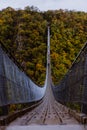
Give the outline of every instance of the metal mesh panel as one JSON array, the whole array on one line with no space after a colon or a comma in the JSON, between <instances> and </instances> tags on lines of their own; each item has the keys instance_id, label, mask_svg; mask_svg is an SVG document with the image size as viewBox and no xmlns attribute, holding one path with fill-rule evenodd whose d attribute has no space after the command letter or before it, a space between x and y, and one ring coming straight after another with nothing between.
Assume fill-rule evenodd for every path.
<instances>
[{"instance_id":1,"label":"metal mesh panel","mask_svg":"<svg viewBox=\"0 0 87 130\"><path fill-rule=\"evenodd\" d=\"M83 111L82 109L83 112L85 107L86 109L87 105L87 42L84 47L81 50L76 59L73 63L71 67L65 76L62 80L59 85L52 87L53 89L54 95L56 99L60 102L64 104L71 103L80 103L81 107L83 107ZM87 109L85 110L86 112L87 114Z\"/></svg>"},{"instance_id":2,"label":"metal mesh panel","mask_svg":"<svg viewBox=\"0 0 87 130\"><path fill-rule=\"evenodd\" d=\"M0 106L7 105L7 104L22 103L30 102L39 100L44 96L46 87L45 86L43 87L42 88L33 83L31 79L23 72L18 68L18 67L9 57L2 49L0 46Z\"/></svg>"}]
</instances>

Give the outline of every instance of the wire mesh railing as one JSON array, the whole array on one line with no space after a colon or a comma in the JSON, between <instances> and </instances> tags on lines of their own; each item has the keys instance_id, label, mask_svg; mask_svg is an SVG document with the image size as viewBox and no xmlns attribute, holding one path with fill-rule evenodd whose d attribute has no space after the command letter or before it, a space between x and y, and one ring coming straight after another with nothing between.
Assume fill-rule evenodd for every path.
<instances>
[{"instance_id":1,"label":"wire mesh railing","mask_svg":"<svg viewBox=\"0 0 87 130\"><path fill-rule=\"evenodd\" d=\"M46 87L45 86L41 87L36 85L25 73L23 70L20 70L19 65L16 65L13 60L9 58L9 54L4 51L3 52L3 47L5 51L5 48L0 45L0 106L4 106L7 105L12 104L27 103L40 100L43 96L44 96Z\"/></svg>"},{"instance_id":2,"label":"wire mesh railing","mask_svg":"<svg viewBox=\"0 0 87 130\"><path fill-rule=\"evenodd\" d=\"M82 112L87 113L87 43L86 43L76 58L71 67L64 77L61 81L57 86L52 87L53 89L54 95L57 101L61 102L63 104L75 109L82 111Z\"/></svg>"}]
</instances>

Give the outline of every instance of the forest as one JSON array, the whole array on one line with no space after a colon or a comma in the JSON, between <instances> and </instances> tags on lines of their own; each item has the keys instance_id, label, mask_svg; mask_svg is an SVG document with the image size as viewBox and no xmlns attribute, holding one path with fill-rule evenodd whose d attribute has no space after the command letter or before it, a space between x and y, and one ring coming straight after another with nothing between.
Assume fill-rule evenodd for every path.
<instances>
[{"instance_id":1,"label":"forest","mask_svg":"<svg viewBox=\"0 0 87 130\"><path fill-rule=\"evenodd\" d=\"M69 68L77 55L81 48L87 40L87 13L85 12L78 11L72 10L61 10L63 9L57 10L50 10L42 12L36 7L30 7L28 6L23 9L14 9L10 7L4 9L0 11L0 43L2 43L15 58L20 64L23 68L25 72L36 84L43 85L46 77L46 62L47 42L47 24L50 23L51 37L51 61L52 77L54 84L58 84Z\"/></svg>"}]
</instances>

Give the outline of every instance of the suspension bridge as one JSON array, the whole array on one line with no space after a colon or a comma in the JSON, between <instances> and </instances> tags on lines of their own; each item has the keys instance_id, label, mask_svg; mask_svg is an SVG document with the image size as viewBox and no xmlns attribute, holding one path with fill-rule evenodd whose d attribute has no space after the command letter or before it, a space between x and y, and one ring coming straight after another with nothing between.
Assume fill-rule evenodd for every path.
<instances>
[{"instance_id":1,"label":"suspension bridge","mask_svg":"<svg viewBox=\"0 0 87 130\"><path fill-rule=\"evenodd\" d=\"M2 111L6 112L6 109L9 104L22 104L29 103L33 105L29 106L33 109L30 111L26 113L22 116L17 118L13 121L12 122L11 118L8 124L5 119L4 124L2 123L0 128L1 130L3 129L2 125L6 125L8 126L4 128L7 130L12 130L19 129L17 130L24 129L22 130L32 128L32 130L37 129L42 129L40 130L47 129L58 129L63 130L67 129L72 130L72 129L79 130L86 130L87 126L85 125L86 126L81 125L82 123L86 124L87 122L87 70L87 42L81 50L73 63L71 67L65 75L64 77L59 84L55 86L52 81L51 74L51 69L50 48L50 27L48 27L48 31L47 52L47 60L46 75L46 79L43 87L39 86L38 86L27 76L25 72L20 69L20 65L16 62L15 64L15 61L2 45L0 45L0 107L4 110ZM3 121L2 115L0 118L1 122ZM77 112L77 108L79 108L79 112ZM43 126L47 126L46 128ZM8 117L7 120L9 120Z\"/></svg>"}]
</instances>

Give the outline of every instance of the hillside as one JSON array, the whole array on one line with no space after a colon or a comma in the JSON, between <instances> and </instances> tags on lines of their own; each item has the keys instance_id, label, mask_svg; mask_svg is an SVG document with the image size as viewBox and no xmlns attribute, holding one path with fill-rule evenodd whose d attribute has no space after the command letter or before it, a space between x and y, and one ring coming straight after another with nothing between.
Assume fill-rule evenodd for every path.
<instances>
[{"instance_id":1,"label":"hillside","mask_svg":"<svg viewBox=\"0 0 87 130\"><path fill-rule=\"evenodd\" d=\"M33 80L38 84L43 85L44 83L46 72L46 64L47 36L47 23L50 22L51 34L51 59L52 65L51 63L52 71L52 77L55 84L58 83L69 68L77 54L83 45L87 40L87 13L83 12L70 11L66 10L59 10L42 12L40 11L35 7L29 7L29 6L22 10L20 9L16 10L10 7L7 8L0 11L0 42L6 46L6 47L23 67L32 80Z\"/></svg>"}]
</instances>

